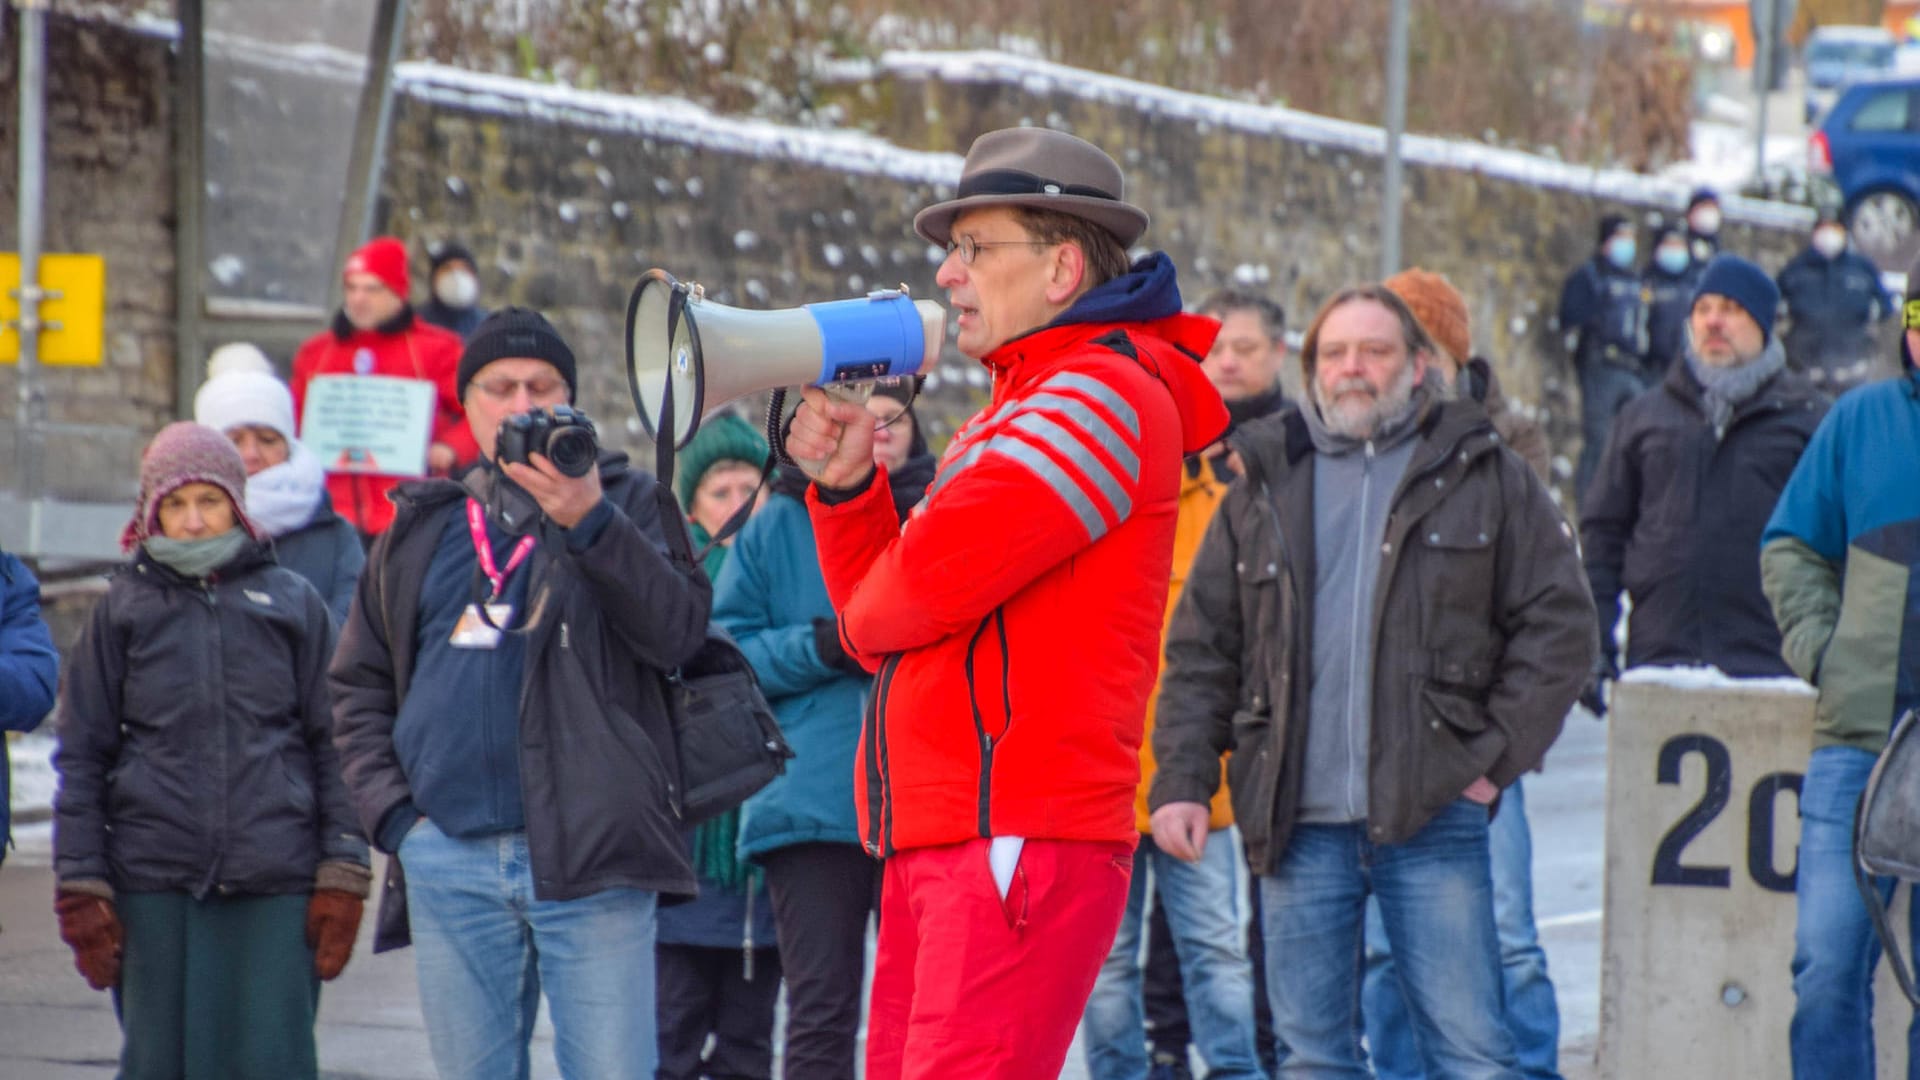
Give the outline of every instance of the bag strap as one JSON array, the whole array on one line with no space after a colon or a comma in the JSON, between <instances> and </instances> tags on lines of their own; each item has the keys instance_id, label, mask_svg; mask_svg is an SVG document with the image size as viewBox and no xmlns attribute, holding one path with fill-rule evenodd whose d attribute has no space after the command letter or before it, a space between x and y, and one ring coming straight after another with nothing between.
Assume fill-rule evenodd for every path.
<instances>
[{"instance_id":1,"label":"bag strap","mask_svg":"<svg viewBox=\"0 0 1920 1080\"><path fill-rule=\"evenodd\" d=\"M749 519L759 499L760 492L767 486L782 454L773 450L771 445L754 492L694 556L694 563L703 565L709 553L737 534ZM655 447L655 478L660 485L670 491L675 479L673 472L676 449L673 438L675 408L672 380L668 378L662 397L661 417ZM771 408L777 411L783 396L777 390L775 401Z\"/></svg>"},{"instance_id":2,"label":"bag strap","mask_svg":"<svg viewBox=\"0 0 1920 1080\"><path fill-rule=\"evenodd\" d=\"M1867 872L1864 861L1858 855L1859 823L1864 817L1866 795L1863 795L1856 822L1855 856L1853 860L1854 877L1862 899L1870 915L1874 929L1881 943L1883 952L1901 990L1916 1009L1920 1009L1920 991L1916 991L1913 975L1908 961L1889 919L1885 903L1878 888Z\"/></svg>"},{"instance_id":3,"label":"bag strap","mask_svg":"<svg viewBox=\"0 0 1920 1080\"><path fill-rule=\"evenodd\" d=\"M1877 790L1888 757L1907 744L1918 714L1910 711L1895 728L1856 805L1852 857L1853 871L1857 888L1867 909L1889 965L1903 993L1916 1008L1920 1008L1920 991L1916 990L1913 972L1889 918L1886 905L1862 855L1870 804Z\"/></svg>"}]
</instances>

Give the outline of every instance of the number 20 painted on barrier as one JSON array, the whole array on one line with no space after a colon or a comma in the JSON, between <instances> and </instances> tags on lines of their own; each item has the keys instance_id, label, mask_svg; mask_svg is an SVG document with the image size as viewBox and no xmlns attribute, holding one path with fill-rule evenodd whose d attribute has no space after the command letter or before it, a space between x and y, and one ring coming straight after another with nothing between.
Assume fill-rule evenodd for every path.
<instances>
[{"instance_id":1,"label":"number 20 painted on barrier","mask_svg":"<svg viewBox=\"0 0 1920 1080\"><path fill-rule=\"evenodd\" d=\"M1721 888L1730 888L1731 876L1729 867L1689 865L1681 861L1685 848L1720 815L1730 801L1732 781L1731 755L1722 741L1702 733L1675 736L1661 746L1657 761L1657 782L1670 785L1680 784L1682 760L1689 754L1699 754L1706 764L1706 785L1698 802L1666 832L1656 850L1651 873L1651 884ZM1747 802L1747 871L1757 885L1771 892L1793 893L1798 863L1783 873L1775 865L1775 804L1781 792L1791 790L1798 802L1803 776L1796 772L1774 772L1761 777L1751 789Z\"/></svg>"}]
</instances>

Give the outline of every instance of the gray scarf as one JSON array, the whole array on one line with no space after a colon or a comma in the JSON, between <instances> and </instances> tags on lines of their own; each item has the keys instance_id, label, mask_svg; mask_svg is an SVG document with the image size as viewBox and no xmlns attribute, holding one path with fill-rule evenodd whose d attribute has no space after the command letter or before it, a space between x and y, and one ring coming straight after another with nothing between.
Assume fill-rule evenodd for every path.
<instances>
[{"instance_id":1,"label":"gray scarf","mask_svg":"<svg viewBox=\"0 0 1920 1080\"><path fill-rule=\"evenodd\" d=\"M146 550L155 560L189 578L202 579L234 559L249 541L247 531L237 526L217 536L198 540L175 540L160 536L151 536L144 543Z\"/></svg>"},{"instance_id":2,"label":"gray scarf","mask_svg":"<svg viewBox=\"0 0 1920 1080\"><path fill-rule=\"evenodd\" d=\"M1703 363L1689 343L1685 356L1688 369L1702 389L1702 396L1717 440L1723 437L1735 411L1758 393L1763 386L1784 368L1786 361L1784 349L1777 337L1771 337L1759 357L1743 364L1729 367L1719 367Z\"/></svg>"}]
</instances>

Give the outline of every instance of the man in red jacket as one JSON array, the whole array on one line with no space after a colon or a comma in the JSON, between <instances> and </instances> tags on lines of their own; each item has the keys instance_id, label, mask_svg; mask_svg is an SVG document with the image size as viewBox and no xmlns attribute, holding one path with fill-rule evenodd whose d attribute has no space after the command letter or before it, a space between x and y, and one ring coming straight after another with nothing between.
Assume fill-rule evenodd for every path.
<instances>
[{"instance_id":1,"label":"man in red jacket","mask_svg":"<svg viewBox=\"0 0 1920 1080\"><path fill-rule=\"evenodd\" d=\"M878 673L856 761L856 811L867 852L885 860L880 941L869 1018L867 1077L1030 1077L1057 1074L1125 903L1136 833L1132 811L1144 712L1154 678L1171 561L1182 456L1211 444L1227 427L1227 410L1199 367L1219 324L1182 313L1173 264L1159 253L1129 265L1126 252L1148 226L1147 213L1122 201L1122 174L1111 156L1063 132L1012 128L982 135L968 153L956 198L920 211L915 231L948 252L937 276L958 315L957 346L992 372L991 402L956 434L925 501L902 526L871 456L872 421L862 408L807 389L787 446L815 483L808 496L825 579L839 617L843 648Z\"/></svg>"},{"instance_id":2,"label":"man in red jacket","mask_svg":"<svg viewBox=\"0 0 1920 1080\"><path fill-rule=\"evenodd\" d=\"M383 375L431 381L436 387L436 406L427 461L430 475L445 475L475 460L478 451L455 390L455 376L463 344L458 336L418 319L407 300L409 285L406 248L398 239L379 236L354 252L345 265L343 302L330 327L305 342L295 356L290 387L304 437L306 391L316 375ZM329 472L328 491L334 506L366 539L383 532L393 521L394 509L387 496L406 476Z\"/></svg>"}]
</instances>

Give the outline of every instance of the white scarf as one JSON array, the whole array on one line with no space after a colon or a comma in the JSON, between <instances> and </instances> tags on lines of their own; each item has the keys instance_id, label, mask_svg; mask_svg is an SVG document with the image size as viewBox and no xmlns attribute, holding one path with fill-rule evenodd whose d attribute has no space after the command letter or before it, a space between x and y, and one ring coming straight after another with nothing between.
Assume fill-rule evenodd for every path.
<instances>
[{"instance_id":1,"label":"white scarf","mask_svg":"<svg viewBox=\"0 0 1920 1080\"><path fill-rule=\"evenodd\" d=\"M245 496L247 514L263 530L273 537L280 537L305 525L312 520L324 495L326 477L320 461L297 440L289 440L290 454L287 461L264 469L248 478Z\"/></svg>"}]
</instances>

